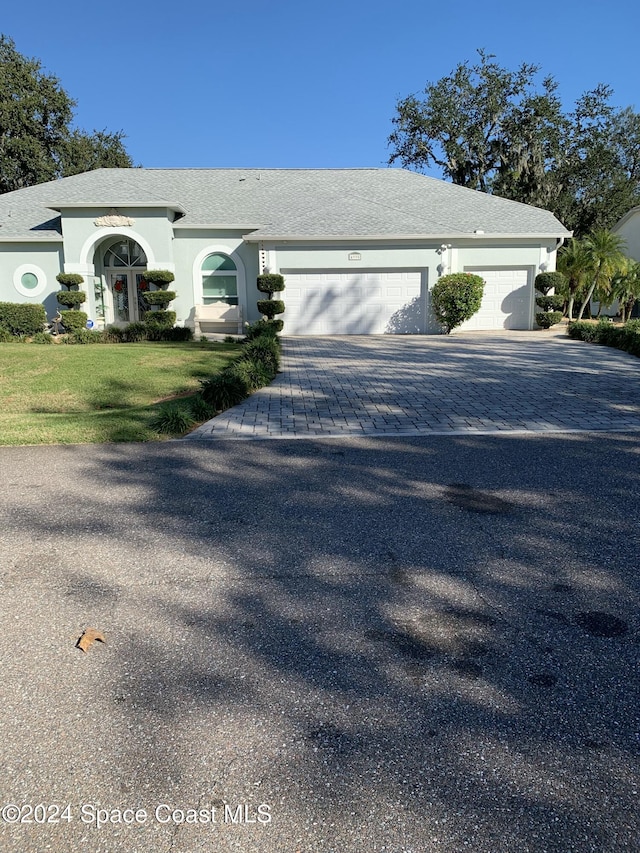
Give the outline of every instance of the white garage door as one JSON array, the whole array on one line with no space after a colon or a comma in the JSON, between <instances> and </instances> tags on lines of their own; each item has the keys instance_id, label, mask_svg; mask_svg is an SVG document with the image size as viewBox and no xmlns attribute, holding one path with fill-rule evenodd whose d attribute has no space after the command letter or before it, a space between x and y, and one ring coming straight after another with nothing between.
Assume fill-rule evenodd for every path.
<instances>
[{"instance_id":1,"label":"white garage door","mask_svg":"<svg viewBox=\"0 0 640 853\"><path fill-rule=\"evenodd\" d=\"M527 330L532 328L531 305L531 285L528 271L524 269L476 270L467 268L465 272L472 272L482 277L485 281L482 304L477 314L457 328L463 331L479 331L500 329Z\"/></svg>"},{"instance_id":2,"label":"white garage door","mask_svg":"<svg viewBox=\"0 0 640 853\"><path fill-rule=\"evenodd\" d=\"M421 296L421 273L417 271L383 271L289 272L283 270L286 288L282 296L286 307L284 315L284 334L296 335L397 334L414 334L424 332L425 318L424 300Z\"/></svg>"}]
</instances>

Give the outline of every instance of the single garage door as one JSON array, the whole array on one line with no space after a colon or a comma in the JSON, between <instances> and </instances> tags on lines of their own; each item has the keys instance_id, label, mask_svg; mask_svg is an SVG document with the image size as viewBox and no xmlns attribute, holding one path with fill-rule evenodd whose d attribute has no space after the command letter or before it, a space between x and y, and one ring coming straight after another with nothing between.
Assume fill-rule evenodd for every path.
<instances>
[{"instance_id":1,"label":"single garage door","mask_svg":"<svg viewBox=\"0 0 640 853\"><path fill-rule=\"evenodd\" d=\"M284 333L291 335L402 334L417 334L425 331L425 301L421 285L422 275L420 271L403 270L389 271L283 271L286 286L282 297L285 303Z\"/></svg>"},{"instance_id":2,"label":"single garage door","mask_svg":"<svg viewBox=\"0 0 640 853\"><path fill-rule=\"evenodd\" d=\"M482 277L485 281L485 285L481 307L474 316L458 328L464 331L479 331L500 329L527 330L532 328L532 295L529 271L525 269L501 269L487 270L466 268L465 272L472 272Z\"/></svg>"}]
</instances>

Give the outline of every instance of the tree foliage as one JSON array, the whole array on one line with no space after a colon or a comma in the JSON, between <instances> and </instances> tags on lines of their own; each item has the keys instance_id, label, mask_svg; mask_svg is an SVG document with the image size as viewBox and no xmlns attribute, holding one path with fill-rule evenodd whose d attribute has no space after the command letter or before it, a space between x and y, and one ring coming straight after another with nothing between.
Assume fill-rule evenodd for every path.
<instances>
[{"instance_id":1,"label":"tree foliage","mask_svg":"<svg viewBox=\"0 0 640 853\"><path fill-rule=\"evenodd\" d=\"M556 82L550 75L539 80L540 66L523 63L515 72L501 67L492 57L480 50L478 63L461 62L451 74L427 85L422 96L411 95L398 101L389 142L392 149L390 162L399 161L403 166L422 171L437 165L448 179L461 185L549 209L578 234L611 227L624 213L640 201L640 116L629 108L621 110L610 105L612 90L603 84L584 94L569 113L563 109Z\"/></svg>"},{"instance_id":2,"label":"tree foliage","mask_svg":"<svg viewBox=\"0 0 640 853\"><path fill-rule=\"evenodd\" d=\"M58 78L45 72L39 60L25 57L17 51L13 40L0 34L0 194L90 169L102 167L129 167L133 164L122 143L124 136L123 132L94 131L92 135L71 127L75 102L62 87Z\"/></svg>"}]
</instances>

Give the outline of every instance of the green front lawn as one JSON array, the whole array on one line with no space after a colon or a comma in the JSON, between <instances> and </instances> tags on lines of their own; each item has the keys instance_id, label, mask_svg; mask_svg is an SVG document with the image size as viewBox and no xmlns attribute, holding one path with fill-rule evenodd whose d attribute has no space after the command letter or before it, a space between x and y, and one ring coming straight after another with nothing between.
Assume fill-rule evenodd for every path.
<instances>
[{"instance_id":1,"label":"green front lawn","mask_svg":"<svg viewBox=\"0 0 640 853\"><path fill-rule=\"evenodd\" d=\"M47 345L12 343L0 344L0 445L59 444L157 440L160 436L148 426L163 400L198 392L200 379L211 377L230 363L240 352L240 344L207 343L158 343L145 342L137 344Z\"/></svg>"}]
</instances>

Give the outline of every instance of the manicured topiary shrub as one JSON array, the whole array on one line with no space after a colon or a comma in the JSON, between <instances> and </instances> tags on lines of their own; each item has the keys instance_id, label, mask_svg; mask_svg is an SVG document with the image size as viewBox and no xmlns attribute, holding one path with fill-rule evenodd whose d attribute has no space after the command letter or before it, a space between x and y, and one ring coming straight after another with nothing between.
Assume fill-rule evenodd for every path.
<instances>
[{"instance_id":1,"label":"manicured topiary shrub","mask_svg":"<svg viewBox=\"0 0 640 853\"><path fill-rule=\"evenodd\" d=\"M159 288L163 288L175 280L175 276L174 273L168 270L147 270L144 274L145 281L154 285Z\"/></svg>"},{"instance_id":2,"label":"manicured topiary shrub","mask_svg":"<svg viewBox=\"0 0 640 853\"><path fill-rule=\"evenodd\" d=\"M563 316L562 311L550 311L546 312L542 312L536 313L535 318L536 324L541 328L548 328L560 322Z\"/></svg>"},{"instance_id":3,"label":"manicured topiary shrub","mask_svg":"<svg viewBox=\"0 0 640 853\"><path fill-rule=\"evenodd\" d=\"M56 295L59 304L71 309L77 309L79 305L83 304L86 299L86 293L79 290L79 286L83 283L84 279L81 275L74 273L60 273L56 276L56 280L67 289L59 291Z\"/></svg>"},{"instance_id":4,"label":"manicured topiary shrub","mask_svg":"<svg viewBox=\"0 0 640 853\"><path fill-rule=\"evenodd\" d=\"M433 310L437 320L447 334L477 313L481 305L485 282L480 276L469 273L454 273L441 277L435 284L431 293Z\"/></svg>"},{"instance_id":5,"label":"manicured topiary shrub","mask_svg":"<svg viewBox=\"0 0 640 853\"><path fill-rule=\"evenodd\" d=\"M86 301L86 293L82 291L61 291L56 294L56 296L58 303L71 309L75 309Z\"/></svg>"},{"instance_id":6,"label":"manicured topiary shrub","mask_svg":"<svg viewBox=\"0 0 640 853\"><path fill-rule=\"evenodd\" d=\"M274 293L283 291L285 287L284 277L280 274L266 273L258 276L257 281L257 287L260 292L269 294L270 296Z\"/></svg>"},{"instance_id":7,"label":"manicured topiary shrub","mask_svg":"<svg viewBox=\"0 0 640 853\"><path fill-rule=\"evenodd\" d=\"M86 312L70 309L65 311L61 312L61 321L60 321L66 332L71 333L86 329L86 326L88 318Z\"/></svg>"},{"instance_id":8,"label":"manicured topiary shrub","mask_svg":"<svg viewBox=\"0 0 640 853\"><path fill-rule=\"evenodd\" d=\"M536 276L535 283L535 288L539 293L546 294L553 289L562 289L567 283L565 275L559 271L549 271L540 273Z\"/></svg>"},{"instance_id":9,"label":"manicured topiary shrub","mask_svg":"<svg viewBox=\"0 0 640 853\"><path fill-rule=\"evenodd\" d=\"M544 311L560 311L561 315L564 304L564 299L561 295L543 296L536 295L536 304Z\"/></svg>"},{"instance_id":10,"label":"manicured topiary shrub","mask_svg":"<svg viewBox=\"0 0 640 853\"><path fill-rule=\"evenodd\" d=\"M166 309L169 303L176 298L176 292L165 290L157 290L155 291L150 291L144 292L143 297L145 303L149 306L156 306L162 309Z\"/></svg>"},{"instance_id":11,"label":"manicured topiary shrub","mask_svg":"<svg viewBox=\"0 0 640 853\"><path fill-rule=\"evenodd\" d=\"M261 314L272 320L275 316L275 315L283 313L285 309L285 303L281 300L277 300L271 299L269 300L259 300L257 303L257 307Z\"/></svg>"},{"instance_id":12,"label":"manicured topiary shrub","mask_svg":"<svg viewBox=\"0 0 640 853\"><path fill-rule=\"evenodd\" d=\"M43 331L47 323L46 313L43 304L25 304L0 302L0 327L4 328L13 336L32 336L38 332Z\"/></svg>"},{"instance_id":13,"label":"manicured topiary shrub","mask_svg":"<svg viewBox=\"0 0 640 853\"><path fill-rule=\"evenodd\" d=\"M79 287L84 282L84 278L80 274L74 273L60 273L55 277L58 282L69 290L73 287Z\"/></svg>"},{"instance_id":14,"label":"manicured topiary shrub","mask_svg":"<svg viewBox=\"0 0 640 853\"><path fill-rule=\"evenodd\" d=\"M539 273L535 278L536 305L543 310L535 314L536 323L540 328L547 329L561 321L563 314L564 298L559 295L547 295L551 289L561 290L566 287L566 277L560 271L552 271Z\"/></svg>"},{"instance_id":15,"label":"manicured topiary shrub","mask_svg":"<svg viewBox=\"0 0 640 853\"><path fill-rule=\"evenodd\" d=\"M280 274L266 273L258 276L257 281L257 287L260 292L268 294L268 299L257 301L257 307L261 314L272 321L275 315L285 312L285 303L281 300L273 300L273 292L282 292L285 288L284 277Z\"/></svg>"}]
</instances>

